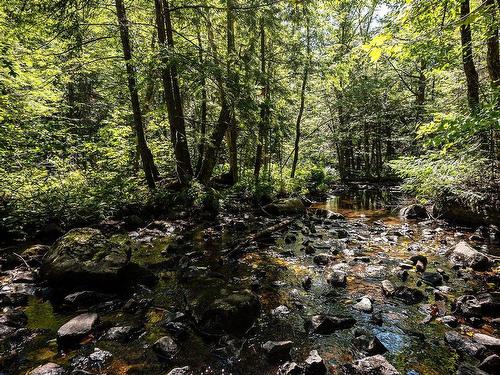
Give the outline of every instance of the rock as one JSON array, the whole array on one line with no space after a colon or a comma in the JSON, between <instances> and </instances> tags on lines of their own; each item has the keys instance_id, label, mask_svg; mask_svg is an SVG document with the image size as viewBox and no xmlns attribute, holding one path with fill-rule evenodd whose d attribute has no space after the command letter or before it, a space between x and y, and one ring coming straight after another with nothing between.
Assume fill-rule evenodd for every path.
<instances>
[{"instance_id":1,"label":"rock","mask_svg":"<svg viewBox=\"0 0 500 375\"><path fill-rule=\"evenodd\" d=\"M316 315L311 318L310 322L311 330L314 333L327 335L339 330L350 328L356 323L356 320L350 317L337 317L325 315Z\"/></svg>"},{"instance_id":2,"label":"rock","mask_svg":"<svg viewBox=\"0 0 500 375\"><path fill-rule=\"evenodd\" d=\"M103 338L108 340L125 342L131 339L132 334L133 335L134 331L132 327L130 326L116 326L118 327L113 327L109 329L103 337Z\"/></svg>"},{"instance_id":3,"label":"rock","mask_svg":"<svg viewBox=\"0 0 500 375\"><path fill-rule=\"evenodd\" d=\"M43 365L42 365L32 370L27 374L29 375L64 375L65 372L64 368L54 363L48 363Z\"/></svg>"},{"instance_id":4,"label":"rock","mask_svg":"<svg viewBox=\"0 0 500 375\"><path fill-rule=\"evenodd\" d=\"M347 284L347 280L346 273L342 271L334 271L328 276L327 281L330 285L337 287L345 287Z\"/></svg>"},{"instance_id":5,"label":"rock","mask_svg":"<svg viewBox=\"0 0 500 375\"><path fill-rule=\"evenodd\" d=\"M472 339L479 344L483 345L487 348L495 352L499 352L500 350L500 339L495 337L480 333L475 333Z\"/></svg>"},{"instance_id":6,"label":"rock","mask_svg":"<svg viewBox=\"0 0 500 375\"><path fill-rule=\"evenodd\" d=\"M104 236L99 230L90 228L78 228L70 231L56 242L45 256L41 267L42 275L53 285L57 287L68 287L78 285L89 285L108 288L113 285L117 285L125 275L120 274L130 260L130 249L126 246L116 244Z\"/></svg>"},{"instance_id":7,"label":"rock","mask_svg":"<svg viewBox=\"0 0 500 375\"><path fill-rule=\"evenodd\" d=\"M469 267L477 271L485 271L491 268L491 262L489 258L483 254L478 251L474 249L464 241L460 241L454 248L450 256L450 260L455 266L464 267Z\"/></svg>"},{"instance_id":8,"label":"rock","mask_svg":"<svg viewBox=\"0 0 500 375\"><path fill-rule=\"evenodd\" d=\"M465 317L480 317L484 315L489 315L495 317L499 316L500 312L500 294L497 292L493 293L485 293L477 295L465 295L458 297L454 304L454 313L459 314Z\"/></svg>"},{"instance_id":9,"label":"rock","mask_svg":"<svg viewBox=\"0 0 500 375\"><path fill-rule=\"evenodd\" d=\"M281 199L266 205L263 208L263 210L271 214L276 215L284 215L305 214L306 209L300 198L288 198L286 199Z\"/></svg>"},{"instance_id":10,"label":"rock","mask_svg":"<svg viewBox=\"0 0 500 375\"><path fill-rule=\"evenodd\" d=\"M406 303L407 304L415 304L420 302L424 300L425 298L423 292L418 289L404 286L401 286L396 288L393 294L393 297L398 299Z\"/></svg>"},{"instance_id":11,"label":"rock","mask_svg":"<svg viewBox=\"0 0 500 375\"><path fill-rule=\"evenodd\" d=\"M443 282L443 278L441 274L437 272L424 272L421 277L422 281L430 285L435 287L441 285Z\"/></svg>"},{"instance_id":12,"label":"rock","mask_svg":"<svg viewBox=\"0 0 500 375\"><path fill-rule=\"evenodd\" d=\"M35 288L33 284L29 283L12 283L10 284L6 284L0 287L0 306L25 306L28 302L29 298L35 294Z\"/></svg>"},{"instance_id":13,"label":"rock","mask_svg":"<svg viewBox=\"0 0 500 375\"><path fill-rule=\"evenodd\" d=\"M169 361L174 358L178 351L178 347L174 340L169 336L163 336L154 343L152 347L154 352L156 353L159 358L165 360Z\"/></svg>"},{"instance_id":14,"label":"rock","mask_svg":"<svg viewBox=\"0 0 500 375\"><path fill-rule=\"evenodd\" d=\"M495 371L498 371L500 368L500 358L497 354L493 354L484 359L478 366L478 368L490 374L495 374Z\"/></svg>"},{"instance_id":15,"label":"rock","mask_svg":"<svg viewBox=\"0 0 500 375\"><path fill-rule=\"evenodd\" d=\"M461 335L453 331L445 332L445 340L448 344L448 345L462 354L466 354L478 358L482 358L487 348L483 345L475 342L471 339L467 337Z\"/></svg>"},{"instance_id":16,"label":"rock","mask_svg":"<svg viewBox=\"0 0 500 375\"><path fill-rule=\"evenodd\" d=\"M370 356L380 354L387 352L387 348L383 345L377 337L367 332L364 332L360 330L356 330L355 335L353 342L356 347L360 350L366 354Z\"/></svg>"},{"instance_id":17,"label":"rock","mask_svg":"<svg viewBox=\"0 0 500 375\"><path fill-rule=\"evenodd\" d=\"M290 351L293 346L293 341L267 341L262 347L270 361L275 362L282 360L286 360L290 358Z\"/></svg>"},{"instance_id":18,"label":"rock","mask_svg":"<svg viewBox=\"0 0 500 375\"><path fill-rule=\"evenodd\" d=\"M94 305L98 303L110 300L115 296L103 293L99 293L94 291L79 291L81 292L72 293L66 296L64 300L65 305L77 308L80 307L86 307Z\"/></svg>"},{"instance_id":19,"label":"rock","mask_svg":"<svg viewBox=\"0 0 500 375\"><path fill-rule=\"evenodd\" d=\"M57 342L61 347L72 346L79 343L80 340L92 332L98 322L98 315L94 313L85 313L75 317L68 322L61 326L57 332Z\"/></svg>"},{"instance_id":20,"label":"rock","mask_svg":"<svg viewBox=\"0 0 500 375\"><path fill-rule=\"evenodd\" d=\"M28 319L26 315L23 311L18 309L6 308L0 316L0 325L4 325L10 327L17 328L21 328L27 325Z\"/></svg>"},{"instance_id":21,"label":"rock","mask_svg":"<svg viewBox=\"0 0 500 375\"><path fill-rule=\"evenodd\" d=\"M457 318L451 315L447 315L440 318L439 319L441 322L449 326L450 327L454 328L458 326L458 322Z\"/></svg>"},{"instance_id":22,"label":"rock","mask_svg":"<svg viewBox=\"0 0 500 375\"><path fill-rule=\"evenodd\" d=\"M376 355L361 359L355 362L350 366L348 366L348 373L352 375L401 375L382 355Z\"/></svg>"},{"instance_id":23,"label":"rock","mask_svg":"<svg viewBox=\"0 0 500 375\"><path fill-rule=\"evenodd\" d=\"M78 356L73 359L72 364L75 369L82 370L86 372L86 370L100 370L108 364L114 356L108 351L102 350L98 348L94 348L94 351L90 355L86 356Z\"/></svg>"},{"instance_id":24,"label":"rock","mask_svg":"<svg viewBox=\"0 0 500 375\"><path fill-rule=\"evenodd\" d=\"M311 289L312 285L312 278L309 276L305 276L302 282L302 287L307 291Z\"/></svg>"},{"instance_id":25,"label":"rock","mask_svg":"<svg viewBox=\"0 0 500 375\"><path fill-rule=\"evenodd\" d=\"M423 205L417 204L411 204L411 205L404 207L400 210L400 216L404 219L427 219L428 217L427 211L425 207Z\"/></svg>"},{"instance_id":26,"label":"rock","mask_svg":"<svg viewBox=\"0 0 500 375\"><path fill-rule=\"evenodd\" d=\"M187 375L191 374L189 365L184 367L181 367L175 368L171 370L166 374L168 375Z\"/></svg>"},{"instance_id":27,"label":"rock","mask_svg":"<svg viewBox=\"0 0 500 375\"><path fill-rule=\"evenodd\" d=\"M371 313L373 310L373 308L371 300L368 297L364 296L366 297L362 297L360 301L353 306L353 308L367 313Z\"/></svg>"},{"instance_id":28,"label":"rock","mask_svg":"<svg viewBox=\"0 0 500 375\"><path fill-rule=\"evenodd\" d=\"M287 362L280 366L278 370L277 375L299 375L303 374L304 369L295 362Z\"/></svg>"},{"instance_id":29,"label":"rock","mask_svg":"<svg viewBox=\"0 0 500 375\"><path fill-rule=\"evenodd\" d=\"M456 374L459 375L487 375L487 373L478 368L466 363L460 365L458 369Z\"/></svg>"},{"instance_id":30,"label":"rock","mask_svg":"<svg viewBox=\"0 0 500 375\"><path fill-rule=\"evenodd\" d=\"M396 289L392 283L388 280L383 280L382 283L382 290L385 296L392 296L394 293Z\"/></svg>"},{"instance_id":31,"label":"rock","mask_svg":"<svg viewBox=\"0 0 500 375\"><path fill-rule=\"evenodd\" d=\"M318 354L317 350L312 350L309 354L308 358L305 361L305 375L326 375L328 371L325 363L323 359Z\"/></svg>"},{"instance_id":32,"label":"rock","mask_svg":"<svg viewBox=\"0 0 500 375\"><path fill-rule=\"evenodd\" d=\"M225 332L240 335L246 332L254 323L259 316L261 307L258 297L252 292L247 290L240 292L231 294L226 297L215 300L203 313L200 322L201 327L206 331L210 333L221 333Z\"/></svg>"},{"instance_id":33,"label":"rock","mask_svg":"<svg viewBox=\"0 0 500 375\"><path fill-rule=\"evenodd\" d=\"M332 255L325 253L322 253L315 255L313 259L314 263L318 265L327 265L334 260L335 257Z\"/></svg>"}]
</instances>

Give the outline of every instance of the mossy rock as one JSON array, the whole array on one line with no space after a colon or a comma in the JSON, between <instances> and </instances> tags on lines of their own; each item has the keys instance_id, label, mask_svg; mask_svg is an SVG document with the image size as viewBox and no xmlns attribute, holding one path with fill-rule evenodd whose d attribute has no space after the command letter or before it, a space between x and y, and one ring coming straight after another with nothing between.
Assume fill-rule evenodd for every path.
<instances>
[{"instance_id":1,"label":"mossy rock","mask_svg":"<svg viewBox=\"0 0 500 375\"><path fill-rule=\"evenodd\" d=\"M101 286L107 288L117 283L122 279L125 268L129 262L131 250L126 243L113 242L96 229L88 228L79 228L69 231L52 246L43 259L41 271L44 278L48 280L50 284L56 287L65 288L77 285Z\"/></svg>"},{"instance_id":2,"label":"mossy rock","mask_svg":"<svg viewBox=\"0 0 500 375\"><path fill-rule=\"evenodd\" d=\"M306 208L301 199L299 198L287 198L285 199L281 199L271 203L263 207L264 210L269 213L275 215L288 215L303 214L306 212Z\"/></svg>"}]
</instances>

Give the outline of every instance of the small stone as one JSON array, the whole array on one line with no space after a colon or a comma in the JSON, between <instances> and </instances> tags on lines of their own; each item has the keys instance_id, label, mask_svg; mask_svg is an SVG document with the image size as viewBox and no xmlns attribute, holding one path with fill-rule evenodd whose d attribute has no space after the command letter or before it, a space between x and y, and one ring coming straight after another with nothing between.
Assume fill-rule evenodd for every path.
<instances>
[{"instance_id":1,"label":"small stone","mask_svg":"<svg viewBox=\"0 0 500 375\"><path fill-rule=\"evenodd\" d=\"M388 280L383 280L382 283L382 290L385 296L392 296L396 290L393 284Z\"/></svg>"},{"instance_id":2,"label":"small stone","mask_svg":"<svg viewBox=\"0 0 500 375\"><path fill-rule=\"evenodd\" d=\"M367 313L371 313L373 310L373 308L371 300L367 297L363 297L360 301L353 306L353 308Z\"/></svg>"},{"instance_id":3,"label":"small stone","mask_svg":"<svg viewBox=\"0 0 500 375\"><path fill-rule=\"evenodd\" d=\"M347 280L346 273L342 271L334 271L328 276L327 281L330 285L337 287L345 287L347 284Z\"/></svg>"},{"instance_id":4,"label":"small stone","mask_svg":"<svg viewBox=\"0 0 500 375\"><path fill-rule=\"evenodd\" d=\"M457 318L451 315L447 315L440 318L440 321L450 327L454 328L458 326L458 322Z\"/></svg>"},{"instance_id":5,"label":"small stone","mask_svg":"<svg viewBox=\"0 0 500 375\"><path fill-rule=\"evenodd\" d=\"M495 337L480 333L475 333L473 337L473 340L479 344L483 345L487 348L493 351L500 351L500 339L499 339Z\"/></svg>"},{"instance_id":6,"label":"small stone","mask_svg":"<svg viewBox=\"0 0 500 375\"><path fill-rule=\"evenodd\" d=\"M159 339L153 344L153 350L158 356L160 358L168 361L173 359L177 353L178 349L178 346L170 336L164 336Z\"/></svg>"},{"instance_id":7,"label":"small stone","mask_svg":"<svg viewBox=\"0 0 500 375\"><path fill-rule=\"evenodd\" d=\"M304 369L295 362L286 362L281 366L280 366L278 370L277 375L299 375L303 374Z\"/></svg>"},{"instance_id":8,"label":"small stone","mask_svg":"<svg viewBox=\"0 0 500 375\"><path fill-rule=\"evenodd\" d=\"M443 278L441 274L437 272L424 272L422 275L422 281L423 281L428 284L435 287L441 285L443 281Z\"/></svg>"},{"instance_id":9,"label":"small stone","mask_svg":"<svg viewBox=\"0 0 500 375\"><path fill-rule=\"evenodd\" d=\"M190 367L188 366L184 366L186 367L181 367L175 368L171 370L166 374L168 375L189 375L190 373Z\"/></svg>"},{"instance_id":10,"label":"small stone","mask_svg":"<svg viewBox=\"0 0 500 375\"><path fill-rule=\"evenodd\" d=\"M500 369L500 358L497 354L493 354L484 359L478 366L478 368L488 373L493 374Z\"/></svg>"},{"instance_id":11,"label":"small stone","mask_svg":"<svg viewBox=\"0 0 500 375\"><path fill-rule=\"evenodd\" d=\"M76 344L83 338L92 332L98 322L98 315L94 313L85 313L75 317L65 324L58 329L57 336L57 341L60 346L70 346Z\"/></svg>"},{"instance_id":12,"label":"small stone","mask_svg":"<svg viewBox=\"0 0 500 375\"><path fill-rule=\"evenodd\" d=\"M348 369L348 373L352 375L401 375L381 354L372 356L361 359L353 363Z\"/></svg>"},{"instance_id":13,"label":"small stone","mask_svg":"<svg viewBox=\"0 0 500 375\"><path fill-rule=\"evenodd\" d=\"M307 291L311 289L312 285L312 278L310 276L307 276L303 279L302 283L302 287Z\"/></svg>"},{"instance_id":14,"label":"small stone","mask_svg":"<svg viewBox=\"0 0 500 375\"><path fill-rule=\"evenodd\" d=\"M312 328L312 332L315 333L328 335L338 330L346 329L351 327L356 323L355 319L348 317L337 317L325 315L316 315L311 318L310 324Z\"/></svg>"},{"instance_id":15,"label":"small stone","mask_svg":"<svg viewBox=\"0 0 500 375\"><path fill-rule=\"evenodd\" d=\"M305 375L326 375L328 370L324 361L318 354L317 350L312 350L309 354L308 358L305 361Z\"/></svg>"},{"instance_id":16,"label":"small stone","mask_svg":"<svg viewBox=\"0 0 500 375\"><path fill-rule=\"evenodd\" d=\"M318 265L327 265L334 260L334 256L325 253L321 253L316 255L315 255L313 259L314 263Z\"/></svg>"},{"instance_id":17,"label":"small stone","mask_svg":"<svg viewBox=\"0 0 500 375\"><path fill-rule=\"evenodd\" d=\"M290 358L290 351L293 346L293 341L268 341L262 346L269 360L273 361L273 362L282 360L286 360Z\"/></svg>"},{"instance_id":18,"label":"small stone","mask_svg":"<svg viewBox=\"0 0 500 375\"><path fill-rule=\"evenodd\" d=\"M54 363L47 363L45 364L40 366L32 370L27 374L31 375L62 375L65 373L64 368Z\"/></svg>"}]
</instances>

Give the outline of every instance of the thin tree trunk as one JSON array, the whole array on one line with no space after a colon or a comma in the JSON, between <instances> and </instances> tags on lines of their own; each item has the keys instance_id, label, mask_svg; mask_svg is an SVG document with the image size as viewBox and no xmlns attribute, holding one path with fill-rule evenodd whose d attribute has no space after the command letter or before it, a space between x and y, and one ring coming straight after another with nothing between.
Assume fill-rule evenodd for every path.
<instances>
[{"instance_id":1,"label":"thin tree trunk","mask_svg":"<svg viewBox=\"0 0 500 375\"><path fill-rule=\"evenodd\" d=\"M424 114L424 108L426 93L427 80L425 75L426 63L423 61L421 61L420 66L416 96L416 101L415 101L417 113L417 121L422 121Z\"/></svg>"},{"instance_id":2,"label":"thin tree trunk","mask_svg":"<svg viewBox=\"0 0 500 375\"><path fill-rule=\"evenodd\" d=\"M167 52L168 49L173 49L174 45L173 34L170 16L169 4L167 0L155 0L156 23L159 43L161 49L162 79L165 100L168 112L172 146L173 144L177 175L180 182L187 183L193 175L186 135L184 117L176 67L168 61Z\"/></svg>"},{"instance_id":3,"label":"thin tree trunk","mask_svg":"<svg viewBox=\"0 0 500 375\"><path fill-rule=\"evenodd\" d=\"M268 125L269 113L269 108L268 97L269 93L268 80L266 76L265 34L265 28L262 20L261 19L260 28L260 49L261 71L261 78L260 83L262 87L261 96L263 101L260 107L260 118L258 130L258 134L254 170L255 181L258 182L263 160L263 145Z\"/></svg>"},{"instance_id":4,"label":"thin tree trunk","mask_svg":"<svg viewBox=\"0 0 500 375\"><path fill-rule=\"evenodd\" d=\"M291 172L290 177L293 178L295 177L296 169L298 161L299 153L299 146L301 134L301 123L304 110L305 102L305 93L309 71L310 61L310 42L309 23L307 19L306 30L306 45L307 58L306 65L304 69L303 81L302 81L300 101L300 106L299 111L296 122L296 130L294 146L294 153Z\"/></svg>"},{"instance_id":5,"label":"thin tree trunk","mask_svg":"<svg viewBox=\"0 0 500 375\"><path fill-rule=\"evenodd\" d=\"M199 62L202 70L201 84L202 88L201 95L200 122L200 141L198 145L198 157L196 165L196 176L199 172L200 171L204 155L205 145L206 130L207 118L207 95L206 80L204 66L204 61L202 45L202 40L199 30L197 35L199 48Z\"/></svg>"},{"instance_id":6,"label":"thin tree trunk","mask_svg":"<svg viewBox=\"0 0 500 375\"><path fill-rule=\"evenodd\" d=\"M472 112L476 112L479 108L479 77L474 63L473 56L472 39L471 26L466 20L470 13L470 7L469 0L461 0L461 16L463 23L460 28L461 34L462 57L463 61L464 72L466 76L467 84L467 94L469 106Z\"/></svg>"},{"instance_id":7,"label":"thin tree trunk","mask_svg":"<svg viewBox=\"0 0 500 375\"><path fill-rule=\"evenodd\" d=\"M485 4L488 8L488 26L487 49L487 62L488 70L491 81L492 87L496 90L500 88L500 63L499 38L498 21L495 8L494 0L485 0ZM498 98L498 105L500 108L500 98Z\"/></svg>"},{"instance_id":8,"label":"thin tree trunk","mask_svg":"<svg viewBox=\"0 0 500 375\"><path fill-rule=\"evenodd\" d=\"M131 100L134 122L136 136L146 180L149 188L154 190L155 184L153 162L152 155L148 147L144 132L136 79L135 72L136 70L131 61L132 59L132 51L130 43L130 39L128 26L128 22L124 5L123 0L115 0L116 11L119 24L120 34L126 67L127 73L128 86Z\"/></svg>"}]
</instances>

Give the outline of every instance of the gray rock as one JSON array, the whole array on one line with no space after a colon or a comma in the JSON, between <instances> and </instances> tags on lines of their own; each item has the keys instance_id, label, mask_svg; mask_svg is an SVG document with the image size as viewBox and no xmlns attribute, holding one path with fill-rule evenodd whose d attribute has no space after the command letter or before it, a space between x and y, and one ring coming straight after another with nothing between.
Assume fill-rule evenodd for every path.
<instances>
[{"instance_id":1,"label":"gray rock","mask_svg":"<svg viewBox=\"0 0 500 375\"><path fill-rule=\"evenodd\" d=\"M445 333L445 339L449 346L456 350L460 353L469 355L478 358L482 358L486 350L485 346L476 342L469 338L461 335L453 331Z\"/></svg>"},{"instance_id":2,"label":"gray rock","mask_svg":"<svg viewBox=\"0 0 500 375\"><path fill-rule=\"evenodd\" d=\"M392 296L394 293L396 289L392 283L388 280L383 280L382 283L382 290L385 296Z\"/></svg>"},{"instance_id":3,"label":"gray rock","mask_svg":"<svg viewBox=\"0 0 500 375\"><path fill-rule=\"evenodd\" d=\"M500 358L497 354L493 354L484 359L478 366L478 368L490 374L495 374L495 371L498 371L500 368Z\"/></svg>"},{"instance_id":4,"label":"gray rock","mask_svg":"<svg viewBox=\"0 0 500 375\"><path fill-rule=\"evenodd\" d=\"M483 345L487 348L495 352L496 352L500 351L500 339L495 337L480 333L475 333L472 338L473 340L479 344Z\"/></svg>"},{"instance_id":5,"label":"gray rock","mask_svg":"<svg viewBox=\"0 0 500 375\"><path fill-rule=\"evenodd\" d=\"M367 313L371 313L373 310L372 302L369 298L365 296L366 297L362 297L360 301L357 303L353 305L353 308Z\"/></svg>"},{"instance_id":6,"label":"gray rock","mask_svg":"<svg viewBox=\"0 0 500 375\"><path fill-rule=\"evenodd\" d=\"M86 356L79 356L74 358L72 362L72 366L76 369L83 370L83 371L90 370L100 370L104 368L111 360L114 356L108 351L102 350L98 348L94 348L94 351L90 355Z\"/></svg>"},{"instance_id":7,"label":"gray rock","mask_svg":"<svg viewBox=\"0 0 500 375\"><path fill-rule=\"evenodd\" d=\"M37 367L29 372L28 375L61 375L65 374L65 372L64 368L54 363L48 363Z\"/></svg>"},{"instance_id":8,"label":"gray rock","mask_svg":"<svg viewBox=\"0 0 500 375\"><path fill-rule=\"evenodd\" d=\"M178 351L178 347L174 340L169 336L163 336L154 343L152 348L159 358L169 361L174 358Z\"/></svg>"},{"instance_id":9,"label":"gray rock","mask_svg":"<svg viewBox=\"0 0 500 375\"><path fill-rule=\"evenodd\" d=\"M191 374L189 365L188 366L182 367L175 368L169 371L167 375L187 375Z\"/></svg>"},{"instance_id":10,"label":"gray rock","mask_svg":"<svg viewBox=\"0 0 500 375\"><path fill-rule=\"evenodd\" d=\"M404 219L427 219L428 215L425 207L421 205L417 204L411 204L411 205L404 207L400 210L400 216Z\"/></svg>"},{"instance_id":11,"label":"gray rock","mask_svg":"<svg viewBox=\"0 0 500 375\"><path fill-rule=\"evenodd\" d=\"M278 370L277 375L299 375L303 374L304 369L295 362L287 362L280 366Z\"/></svg>"},{"instance_id":12,"label":"gray rock","mask_svg":"<svg viewBox=\"0 0 500 375\"><path fill-rule=\"evenodd\" d=\"M346 274L345 272L336 270L331 273L327 278L327 282L331 285L337 287L343 287L347 285L347 279Z\"/></svg>"},{"instance_id":13,"label":"gray rock","mask_svg":"<svg viewBox=\"0 0 500 375\"><path fill-rule=\"evenodd\" d=\"M69 287L75 285L92 285L108 287L119 282L122 277L121 273L129 262L130 254L130 248L113 242L103 235L99 230L90 228L78 228L68 232L55 243L43 259L41 270L44 277L53 285L57 287Z\"/></svg>"},{"instance_id":14,"label":"gray rock","mask_svg":"<svg viewBox=\"0 0 500 375\"><path fill-rule=\"evenodd\" d=\"M424 282L430 285L435 287L441 285L443 282L443 278L441 274L437 272L424 272L421 277Z\"/></svg>"},{"instance_id":15,"label":"gray rock","mask_svg":"<svg viewBox=\"0 0 500 375\"><path fill-rule=\"evenodd\" d=\"M353 342L356 347L364 353L370 356L386 353L387 349L380 341L376 336L368 332L365 332L361 330L356 330L355 335Z\"/></svg>"},{"instance_id":16,"label":"gray rock","mask_svg":"<svg viewBox=\"0 0 500 375\"><path fill-rule=\"evenodd\" d=\"M402 301L407 304L415 304L420 302L424 300L425 296L422 291L418 289L405 286L401 286L396 288L392 296Z\"/></svg>"},{"instance_id":17,"label":"gray rock","mask_svg":"<svg viewBox=\"0 0 500 375\"><path fill-rule=\"evenodd\" d=\"M353 363L349 368L350 371L349 374L356 375L401 375L382 355L376 355L361 359Z\"/></svg>"},{"instance_id":18,"label":"gray rock","mask_svg":"<svg viewBox=\"0 0 500 375\"><path fill-rule=\"evenodd\" d=\"M269 360L273 361L286 360L290 358L290 351L293 346L293 341L267 341L262 347L266 354Z\"/></svg>"},{"instance_id":19,"label":"gray rock","mask_svg":"<svg viewBox=\"0 0 500 375\"><path fill-rule=\"evenodd\" d=\"M61 347L70 346L76 344L83 338L92 332L98 322L98 315L94 313L85 313L80 315L79 315L69 321L59 328L57 332L57 339L58 343Z\"/></svg>"},{"instance_id":20,"label":"gray rock","mask_svg":"<svg viewBox=\"0 0 500 375\"><path fill-rule=\"evenodd\" d=\"M454 312L465 317L480 317L484 315L488 315L496 317L500 315L500 294L496 292L497 293L486 293L477 295L464 295L457 298L454 305L455 305Z\"/></svg>"},{"instance_id":21,"label":"gray rock","mask_svg":"<svg viewBox=\"0 0 500 375\"><path fill-rule=\"evenodd\" d=\"M328 371L325 363L323 359L318 354L317 350L312 350L309 354L308 358L305 361L305 375L326 375Z\"/></svg>"},{"instance_id":22,"label":"gray rock","mask_svg":"<svg viewBox=\"0 0 500 375\"><path fill-rule=\"evenodd\" d=\"M356 323L356 320L351 317L337 317L325 315L316 315L312 317L310 323L312 333L323 334L330 334L338 330L350 328Z\"/></svg>"},{"instance_id":23,"label":"gray rock","mask_svg":"<svg viewBox=\"0 0 500 375\"><path fill-rule=\"evenodd\" d=\"M450 260L455 266L464 267L469 267L477 271L484 271L490 269L492 264L489 258L483 254L478 251L474 249L468 244L464 241L460 241L454 248L450 256Z\"/></svg>"},{"instance_id":24,"label":"gray rock","mask_svg":"<svg viewBox=\"0 0 500 375\"><path fill-rule=\"evenodd\" d=\"M267 212L274 215L285 215L304 214L306 211L306 209L300 198L288 198L286 199L281 199L264 206L263 209Z\"/></svg>"},{"instance_id":25,"label":"gray rock","mask_svg":"<svg viewBox=\"0 0 500 375\"><path fill-rule=\"evenodd\" d=\"M336 258L332 255L325 253L322 253L315 255L313 259L314 263L318 265L327 265L335 259Z\"/></svg>"},{"instance_id":26,"label":"gray rock","mask_svg":"<svg viewBox=\"0 0 500 375\"><path fill-rule=\"evenodd\" d=\"M487 373L477 367L475 367L469 364L465 363L464 363L459 366L459 367L457 371L457 375L488 375Z\"/></svg>"},{"instance_id":27,"label":"gray rock","mask_svg":"<svg viewBox=\"0 0 500 375\"><path fill-rule=\"evenodd\" d=\"M118 326L116 327L111 327L106 333L103 338L108 340L117 341L123 341L121 342L127 341L130 339L133 333L133 328L130 326Z\"/></svg>"},{"instance_id":28,"label":"gray rock","mask_svg":"<svg viewBox=\"0 0 500 375\"><path fill-rule=\"evenodd\" d=\"M201 326L206 331L212 333L221 333L225 332L238 335L245 333L254 323L259 316L261 308L259 298L253 293L247 290L240 292L234 293L222 298L218 299L211 303L203 313L200 320Z\"/></svg>"}]
</instances>

